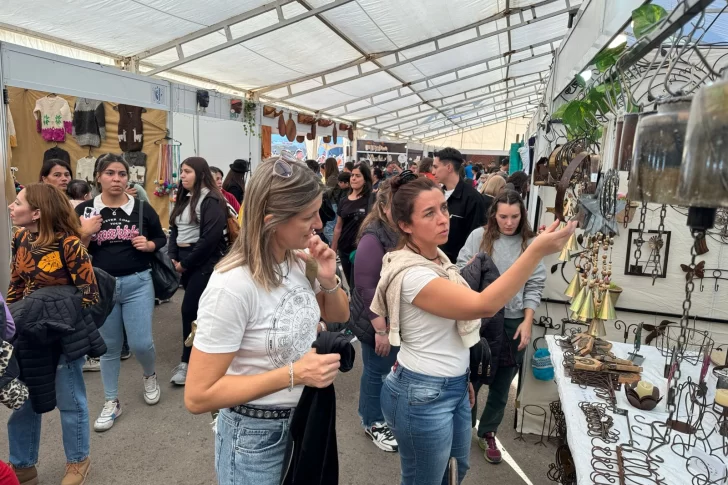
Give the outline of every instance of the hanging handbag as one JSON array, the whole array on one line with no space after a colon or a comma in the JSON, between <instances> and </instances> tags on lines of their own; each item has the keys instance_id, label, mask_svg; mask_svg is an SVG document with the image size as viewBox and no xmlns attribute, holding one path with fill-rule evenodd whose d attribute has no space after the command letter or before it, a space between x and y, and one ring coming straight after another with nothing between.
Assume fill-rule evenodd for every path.
<instances>
[{"instance_id":1,"label":"hanging handbag","mask_svg":"<svg viewBox=\"0 0 728 485\"><path fill-rule=\"evenodd\" d=\"M179 288L181 276L176 270L171 260L166 252L161 251L157 248L152 255L150 259L151 273L155 296L159 300L169 300ZM139 216L138 231L139 235L143 235L143 213L144 203L136 198L136 202L138 205Z\"/></svg>"}]
</instances>

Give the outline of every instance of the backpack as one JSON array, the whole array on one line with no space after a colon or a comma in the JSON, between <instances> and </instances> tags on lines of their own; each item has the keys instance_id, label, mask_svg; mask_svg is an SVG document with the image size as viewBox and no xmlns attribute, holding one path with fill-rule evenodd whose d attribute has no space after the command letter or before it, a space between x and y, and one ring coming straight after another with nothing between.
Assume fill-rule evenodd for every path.
<instances>
[{"instance_id":1,"label":"backpack","mask_svg":"<svg viewBox=\"0 0 728 485\"><path fill-rule=\"evenodd\" d=\"M230 204L226 202L226 227L223 231L223 235L225 238L227 244L227 248L230 248L239 237L241 227L238 221L238 214ZM242 214L242 207L241 212Z\"/></svg>"}]
</instances>

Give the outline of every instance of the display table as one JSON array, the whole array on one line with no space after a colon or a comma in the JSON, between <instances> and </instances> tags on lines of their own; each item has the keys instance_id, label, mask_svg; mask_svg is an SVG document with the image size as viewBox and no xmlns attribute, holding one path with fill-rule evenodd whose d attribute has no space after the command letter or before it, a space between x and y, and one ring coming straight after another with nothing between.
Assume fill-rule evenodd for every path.
<instances>
[{"instance_id":1,"label":"display table","mask_svg":"<svg viewBox=\"0 0 728 485\"><path fill-rule=\"evenodd\" d=\"M571 378L565 375L563 350L557 342L555 336L550 335L545 338L554 364L556 382L567 429L567 440L575 465L578 484L590 484L595 483L591 475L594 469L592 463L592 439L588 434L586 417L578 405L581 401L596 402L606 402L595 395L595 389L590 387L584 388L571 382ZM667 379L663 377L665 358L656 347L642 346L639 353L644 357L642 379L650 382L660 390L660 395L664 397L653 411L640 410L630 405L626 397L623 385L621 390L616 391L617 407L629 411L629 421L632 426L634 446L641 449L647 448L650 440L641 435L651 435L650 423L654 421L665 422L668 416L666 411L667 391ZM692 483L692 475L687 468L687 460L674 452L672 444L677 440L688 441L689 436L672 430L670 438L672 442L661 447L653 454L662 458L664 462L654 464L663 484L682 485ZM630 438L626 417L606 412L614 418L614 429L619 430L619 442L609 446L613 449L620 444L626 445ZM690 376L696 383L699 378L699 367L683 363L681 369L683 382ZM626 358L633 349L632 345L613 342L612 352L619 358ZM708 388L707 401L712 404L715 396L716 379L709 370L707 379ZM715 448L724 439L715 431L711 436L710 445ZM627 483L656 483L650 480L638 479ZM691 462L691 469L700 464L694 458ZM721 461L726 462L725 456L719 453ZM712 414L705 419L714 419ZM700 441L698 447L702 446Z\"/></svg>"}]
</instances>

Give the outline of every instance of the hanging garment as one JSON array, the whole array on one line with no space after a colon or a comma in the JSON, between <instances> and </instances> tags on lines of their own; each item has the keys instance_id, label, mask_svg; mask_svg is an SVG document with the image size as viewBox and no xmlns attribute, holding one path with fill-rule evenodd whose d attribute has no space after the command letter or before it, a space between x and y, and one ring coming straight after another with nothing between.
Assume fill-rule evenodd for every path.
<instances>
[{"instance_id":1,"label":"hanging garment","mask_svg":"<svg viewBox=\"0 0 728 485\"><path fill-rule=\"evenodd\" d=\"M73 135L80 146L88 146L99 147L102 140L106 138L105 115L105 110L103 102L85 98L77 98L74 109L73 122Z\"/></svg>"},{"instance_id":2,"label":"hanging garment","mask_svg":"<svg viewBox=\"0 0 728 485\"><path fill-rule=\"evenodd\" d=\"M93 183L94 179L94 170L97 159L92 156L88 156L78 160L76 163L76 169L75 178L88 182Z\"/></svg>"},{"instance_id":3,"label":"hanging garment","mask_svg":"<svg viewBox=\"0 0 728 485\"><path fill-rule=\"evenodd\" d=\"M44 161L52 159L62 160L70 164L70 157L69 153L65 150L61 148L57 147L52 147L44 152L43 162Z\"/></svg>"},{"instance_id":4,"label":"hanging garment","mask_svg":"<svg viewBox=\"0 0 728 485\"><path fill-rule=\"evenodd\" d=\"M130 165L129 179L131 182L137 183L143 186L145 185L147 155L143 152L124 152L121 157Z\"/></svg>"},{"instance_id":5,"label":"hanging garment","mask_svg":"<svg viewBox=\"0 0 728 485\"><path fill-rule=\"evenodd\" d=\"M309 484L326 485L338 485L338 456L336 434L336 396L333 384L325 388L305 387L291 421L290 432L282 474L282 485L305 485ZM339 371L346 372L352 369L355 358L355 350L350 343L350 339L338 332L321 332L313 345L319 354L339 353L341 357Z\"/></svg>"},{"instance_id":6,"label":"hanging garment","mask_svg":"<svg viewBox=\"0 0 728 485\"><path fill-rule=\"evenodd\" d=\"M10 147L13 148L18 146L16 132L14 123L10 109L8 104L6 109L7 115L7 126L9 142Z\"/></svg>"},{"instance_id":7,"label":"hanging garment","mask_svg":"<svg viewBox=\"0 0 728 485\"><path fill-rule=\"evenodd\" d=\"M123 152L137 152L142 150L143 146L143 132L142 113L144 108L120 104L117 108L119 113L118 133L119 145Z\"/></svg>"},{"instance_id":8,"label":"hanging garment","mask_svg":"<svg viewBox=\"0 0 728 485\"><path fill-rule=\"evenodd\" d=\"M64 142L66 134L71 134L72 130L72 116L69 104L65 99L57 96L47 96L37 100L33 113L36 120L36 128L38 133L41 133L44 140L49 141Z\"/></svg>"}]
</instances>

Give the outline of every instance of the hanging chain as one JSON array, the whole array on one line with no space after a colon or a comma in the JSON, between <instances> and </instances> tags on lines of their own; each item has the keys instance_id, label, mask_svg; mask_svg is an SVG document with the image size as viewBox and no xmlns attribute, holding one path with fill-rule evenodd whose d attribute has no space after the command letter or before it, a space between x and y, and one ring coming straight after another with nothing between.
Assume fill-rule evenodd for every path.
<instances>
[{"instance_id":1,"label":"hanging chain","mask_svg":"<svg viewBox=\"0 0 728 485\"><path fill-rule=\"evenodd\" d=\"M629 195L627 195L626 200L625 212L623 222L623 226L625 229L629 227L628 226L630 221L630 210L631 202L629 198Z\"/></svg>"},{"instance_id":2,"label":"hanging chain","mask_svg":"<svg viewBox=\"0 0 728 485\"><path fill-rule=\"evenodd\" d=\"M656 251L654 260L655 264L652 271L652 285L654 286L657 278L660 274L661 266L661 256L660 252L664 244L663 239L663 235L665 227L664 225L667 205L663 204L660 211L660 220L658 228L658 233L655 240L654 247L655 251Z\"/></svg>"},{"instance_id":3,"label":"hanging chain","mask_svg":"<svg viewBox=\"0 0 728 485\"><path fill-rule=\"evenodd\" d=\"M685 285L685 299L683 303L683 312L680 322L680 334L677 340L677 344L672 350L672 357L670 365L675 367L674 371L669 371L672 375L668 392L667 410L669 414L669 420L671 420L676 410L676 398L678 391L678 386L681 376L681 360L686 351L690 326L689 321L689 317L692 304L691 297L695 287L694 280L696 264L697 250L696 248L699 241L705 238L705 232L701 231L693 231L693 237L696 243L691 246L691 262L690 262ZM669 437L670 427L667 428Z\"/></svg>"},{"instance_id":4,"label":"hanging chain","mask_svg":"<svg viewBox=\"0 0 728 485\"><path fill-rule=\"evenodd\" d=\"M642 252L642 246L644 242L643 236L645 227L645 220L647 209L647 204L643 201L641 206L640 213L640 221L638 227L638 238L635 242L636 249L634 254L635 258L635 266L638 265L641 258Z\"/></svg>"}]
</instances>

